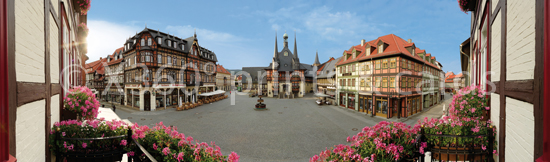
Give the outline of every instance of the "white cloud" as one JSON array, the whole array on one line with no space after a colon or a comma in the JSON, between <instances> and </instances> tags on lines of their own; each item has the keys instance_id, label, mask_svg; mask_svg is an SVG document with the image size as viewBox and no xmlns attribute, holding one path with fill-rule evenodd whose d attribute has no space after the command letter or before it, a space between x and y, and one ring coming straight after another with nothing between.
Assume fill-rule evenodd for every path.
<instances>
[{"instance_id":1,"label":"white cloud","mask_svg":"<svg viewBox=\"0 0 550 162\"><path fill-rule=\"evenodd\" d=\"M175 33L182 38L186 38L192 36L193 36L195 29L196 29L197 34L197 38L202 42L203 41L211 42L209 41L216 42L228 42L241 41L245 41L246 39L239 37L233 35L228 33L214 31L206 29L195 28L194 29L191 25L187 25L185 26L167 26L166 29L167 31Z\"/></svg>"},{"instance_id":2,"label":"white cloud","mask_svg":"<svg viewBox=\"0 0 550 162\"><path fill-rule=\"evenodd\" d=\"M125 40L131 36L135 35L135 31L139 31L139 27L129 25L125 25L113 23L105 21L97 20L88 20L89 33L87 38L88 44L88 53L87 55L89 58L88 62L96 61L101 57L105 58L106 56L111 54L118 48L123 47Z\"/></svg>"},{"instance_id":3,"label":"white cloud","mask_svg":"<svg viewBox=\"0 0 550 162\"><path fill-rule=\"evenodd\" d=\"M367 22L365 18L353 12L345 11L347 12L333 12L331 8L324 6L310 10L303 8L307 6L295 7L281 8L274 12L258 11L258 14L265 16L269 18L267 22L272 24L271 29L278 29L295 30L299 32L303 29L307 32L326 40L339 41L345 39L356 39L369 37L380 34L381 30L375 25ZM302 16L295 16L297 15L304 15Z\"/></svg>"}]
</instances>

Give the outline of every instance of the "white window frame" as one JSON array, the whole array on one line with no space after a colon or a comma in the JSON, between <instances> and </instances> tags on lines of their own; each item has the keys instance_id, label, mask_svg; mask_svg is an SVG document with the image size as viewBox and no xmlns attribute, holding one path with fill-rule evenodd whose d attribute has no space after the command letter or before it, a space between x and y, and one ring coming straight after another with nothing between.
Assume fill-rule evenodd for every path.
<instances>
[{"instance_id":1,"label":"white window frame","mask_svg":"<svg viewBox=\"0 0 550 162\"><path fill-rule=\"evenodd\" d=\"M140 42L141 47L142 46L145 46L145 39L143 37Z\"/></svg>"},{"instance_id":2,"label":"white window frame","mask_svg":"<svg viewBox=\"0 0 550 162\"><path fill-rule=\"evenodd\" d=\"M162 39L163 38L159 37L157 39L158 44L162 44Z\"/></svg>"}]
</instances>

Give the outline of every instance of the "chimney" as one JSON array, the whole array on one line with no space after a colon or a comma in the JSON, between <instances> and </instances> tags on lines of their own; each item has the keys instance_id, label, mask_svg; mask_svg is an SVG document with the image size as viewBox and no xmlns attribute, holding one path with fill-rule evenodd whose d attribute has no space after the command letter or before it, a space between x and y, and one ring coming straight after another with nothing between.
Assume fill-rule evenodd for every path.
<instances>
[{"instance_id":1,"label":"chimney","mask_svg":"<svg viewBox=\"0 0 550 162\"><path fill-rule=\"evenodd\" d=\"M102 58L103 57L100 57L100 61Z\"/></svg>"},{"instance_id":2,"label":"chimney","mask_svg":"<svg viewBox=\"0 0 550 162\"><path fill-rule=\"evenodd\" d=\"M410 39L408 39L407 42L410 43L413 41Z\"/></svg>"},{"instance_id":3,"label":"chimney","mask_svg":"<svg viewBox=\"0 0 550 162\"><path fill-rule=\"evenodd\" d=\"M361 42L361 46L364 46L365 42L365 39L362 39Z\"/></svg>"}]
</instances>

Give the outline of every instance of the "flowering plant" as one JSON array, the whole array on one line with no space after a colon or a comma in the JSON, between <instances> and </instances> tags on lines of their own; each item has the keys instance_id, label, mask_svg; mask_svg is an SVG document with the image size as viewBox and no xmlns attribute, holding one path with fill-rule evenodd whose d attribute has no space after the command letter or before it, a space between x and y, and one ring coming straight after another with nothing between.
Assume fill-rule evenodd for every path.
<instances>
[{"instance_id":1,"label":"flowering plant","mask_svg":"<svg viewBox=\"0 0 550 162\"><path fill-rule=\"evenodd\" d=\"M63 108L77 114L77 120L84 120L82 119L90 120L96 118L98 114L99 108L100 103L90 89L81 85L69 90L63 100L64 102L64 106Z\"/></svg>"},{"instance_id":2,"label":"flowering plant","mask_svg":"<svg viewBox=\"0 0 550 162\"><path fill-rule=\"evenodd\" d=\"M188 136L186 137L183 133L179 133L176 127L167 127L161 122L152 128L150 128L146 125L140 127L137 123L131 128L134 132L131 138L135 139L158 161L201 161L211 161L238 162L240 156L233 152L228 156L223 156L219 147L212 142L209 146L206 142L199 143L199 141L194 141L192 137ZM130 152L129 155L134 156L134 152ZM145 156L143 155L135 155L138 156Z\"/></svg>"},{"instance_id":3,"label":"flowering plant","mask_svg":"<svg viewBox=\"0 0 550 162\"><path fill-rule=\"evenodd\" d=\"M458 118L461 120L465 120L465 118L469 118L475 120L484 120L484 115L483 117L484 112L489 110L488 104L488 100L486 97L487 92L481 89L480 86L472 86L474 85L463 88L459 92L455 95L454 95L449 107L449 116L452 118Z\"/></svg>"},{"instance_id":4,"label":"flowering plant","mask_svg":"<svg viewBox=\"0 0 550 162\"><path fill-rule=\"evenodd\" d=\"M89 31L89 29L85 23L83 22L81 23L77 26L79 30L80 31L84 32L84 35L87 35Z\"/></svg>"},{"instance_id":5,"label":"flowering plant","mask_svg":"<svg viewBox=\"0 0 550 162\"><path fill-rule=\"evenodd\" d=\"M348 137L347 141L351 143L350 145L336 145L335 148L328 149L310 158L310 162L327 161L386 161L388 162L403 159L412 158L414 154L414 150L418 150L415 146L416 138L421 126L417 125L413 127L400 122L396 123L383 121L372 127L366 127L356 135L352 137ZM426 146L423 145L419 147L421 154Z\"/></svg>"},{"instance_id":6,"label":"flowering plant","mask_svg":"<svg viewBox=\"0 0 550 162\"><path fill-rule=\"evenodd\" d=\"M428 136L427 139L428 145L433 145L449 147L481 147L484 151L489 144L489 137L483 136L492 133L493 138L496 135L496 128L491 125L491 121L486 119L484 115L486 111L491 110L488 106L488 100L485 96L486 92L479 87L481 86L469 86L462 89L455 95L454 95L449 107L449 116L441 119L433 119L429 120L426 118L417 122L424 128L424 133L429 134L453 135L458 137L444 137ZM470 135L480 135L480 136L474 138L470 137L459 137L461 136L468 136ZM496 148L496 141L493 140L493 148Z\"/></svg>"},{"instance_id":7,"label":"flowering plant","mask_svg":"<svg viewBox=\"0 0 550 162\"><path fill-rule=\"evenodd\" d=\"M132 148L129 147L130 141L125 140L128 138L115 138L104 140L65 140L62 138L88 138L111 137L127 135L129 128L125 122L117 120L107 121L100 119L88 120L84 122L76 120L68 120L55 123L50 132L49 144L51 152L55 154L58 151L63 153L72 152L88 153L109 151L113 150L122 149L128 151ZM57 139L55 133L59 133L61 139Z\"/></svg>"},{"instance_id":8,"label":"flowering plant","mask_svg":"<svg viewBox=\"0 0 550 162\"><path fill-rule=\"evenodd\" d=\"M78 7L80 9L81 13L81 15L87 15L87 13L90 9L91 5L91 0L76 0L75 3L76 1L75 7Z\"/></svg>"},{"instance_id":9,"label":"flowering plant","mask_svg":"<svg viewBox=\"0 0 550 162\"><path fill-rule=\"evenodd\" d=\"M469 7L473 4L469 4L472 3L471 0L457 0L460 8L463 12L467 14L467 12L471 10Z\"/></svg>"}]
</instances>

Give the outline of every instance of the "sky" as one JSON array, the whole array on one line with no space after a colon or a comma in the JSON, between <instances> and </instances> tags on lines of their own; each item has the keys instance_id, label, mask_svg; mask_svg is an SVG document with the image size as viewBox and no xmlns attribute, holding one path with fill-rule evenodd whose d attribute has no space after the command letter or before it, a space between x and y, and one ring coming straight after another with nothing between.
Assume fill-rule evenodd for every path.
<instances>
[{"instance_id":1,"label":"sky","mask_svg":"<svg viewBox=\"0 0 550 162\"><path fill-rule=\"evenodd\" d=\"M303 1L299 0L281 1L216 1L142 0L125 1L109 0L94 0L88 13L88 62L94 61L113 53L115 49L122 47L126 39L141 31L146 27L159 30L181 38L191 37L195 29L200 45L215 52L219 63L227 69L239 69L246 67L268 66L273 56L276 35L278 36L279 52L283 46L283 33L289 34L289 47L293 48L295 33L297 38L298 55L302 63L313 64L317 50L321 64L331 57L338 58L352 46L360 44L362 38L369 41L388 34L394 34L406 40L411 38L417 47L431 53L443 66L443 72L452 71L457 74L461 71L460 64L459 45L469 37L471 14L462 12L455 0L424 0L420 1L398 0Z\"/></svg>"}]
</instances>

